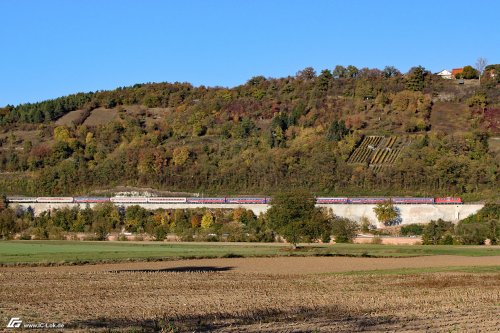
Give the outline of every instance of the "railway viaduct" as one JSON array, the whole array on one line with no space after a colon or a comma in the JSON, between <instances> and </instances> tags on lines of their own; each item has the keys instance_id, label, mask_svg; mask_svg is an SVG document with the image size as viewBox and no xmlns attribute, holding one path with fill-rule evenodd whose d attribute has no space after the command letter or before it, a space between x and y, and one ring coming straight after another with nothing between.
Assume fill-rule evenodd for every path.
<instances>
[{"instance_id":1,"label":"railway viaduct","mask_svg":"<svg viewBox=\"0 0 500 333\"><path fill-rule=\"evenodd\" d=\"M440 218L447 221L451 221L455 223L475 213L483 207L483 204L442 205L430 204L406 204L402 205L394 205L399 211L401 220L401 224L422 223L426 223ZM316 206L322 207L331 208L336 215L359 221L365 216L373 225L379 225L373 209L376 205L368 204L320 204ZM207 208L224 208L233 209L239 207L252 210L257 216L261 213L265 213L270 205L256 204L149 204L138 204L148 209L155 209L159 208L168 209ZM87 204L67 203L26 203L24 204L11 204L11 207L19 206L25 208L32 207L36 215L48 210L65 207L71 207L80 206L80 208L85 208ZM137 204L119 204L125 207ZM95 204L89 204L91 208Z\"/></svg>"}]
</instances>

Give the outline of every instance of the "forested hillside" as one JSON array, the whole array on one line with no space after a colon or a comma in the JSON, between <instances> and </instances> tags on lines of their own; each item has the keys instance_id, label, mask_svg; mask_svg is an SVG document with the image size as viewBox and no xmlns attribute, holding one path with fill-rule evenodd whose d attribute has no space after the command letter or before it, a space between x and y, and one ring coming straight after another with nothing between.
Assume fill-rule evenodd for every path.
<instances>
[{"instance_id":1,"label":"forested hillside","mask_svg":"<svg viewBox=\"0 0 500 333\"><path fill-rule=\"evenodd\" d=\"M309 67L288 78L253 77L244 84L231 89L218 87L195 87L187 83L147 83L105 91L77 94L38 103L0 107L0 193L11 195L80 195L121 186L150 187L159 190L201 192L208 194L256 194L267 195L292 187L306 188L319 195L460 195L471 200L498 198L500 160L495 136L500 136L500 88L499 66L489 66L480 81L467 79L463 85L456 80L445 80L417 66L404 75L391 66L383 70L337 66L332 70L323 70L318 74ZM365 159L351 156L368 136L377 136L383 144L375 147L367 143L359 149L379 149Z\"/></svg>"}]
</instances>

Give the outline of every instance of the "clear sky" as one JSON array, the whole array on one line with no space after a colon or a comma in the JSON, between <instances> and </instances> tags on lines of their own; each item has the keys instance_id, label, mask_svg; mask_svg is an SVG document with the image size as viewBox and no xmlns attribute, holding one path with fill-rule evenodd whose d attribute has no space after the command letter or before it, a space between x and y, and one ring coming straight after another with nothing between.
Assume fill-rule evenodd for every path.
<instances>
[{"instance_id":1,"label":"clear sky","mask_svg":"<svg viewBox=\"0 0 500 333\"><path fill-rule=\"evenodd\" d=\"M73 93L107 89L147 82L190 82L195 85L220 86L235 86L243 83L253 76L278 77L292 75L309 65L319 71L339 64L381 68L391 64L405 73L411 66L422 65L433 72L474 63L478 57L486 57L489 63L500 63L500 1L428 0L409 1L403 0L343 1L295 0L180 0L176 1L144 0L0 0L0 105L34 102Z\"/></svg>"}]
</instances>

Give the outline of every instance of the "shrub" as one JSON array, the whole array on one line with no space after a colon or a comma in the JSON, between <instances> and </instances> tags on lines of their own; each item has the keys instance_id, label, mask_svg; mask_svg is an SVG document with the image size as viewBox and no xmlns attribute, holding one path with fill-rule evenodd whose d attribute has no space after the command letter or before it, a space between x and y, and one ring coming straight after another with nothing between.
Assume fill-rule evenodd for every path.
<instances>
[{"instance_id":1,"label":"shrub","mask_svg":"<svg viewBox=\"0 0 500 333\"><path fill-rule=\"evenodd\" d=\"M335 239L335 242L340 243L351 243L356 236L359 229L359 227L356 222L349 219L336 216L332 217L332 233Z\"/></svg>"},{"instance_id":2,"label":"shrub","mask_svg":"<svg viewBox=\"0 0 500 333\"><path fill-rule=\"evenodd\" d=\"M489 235L488 227L486 224L476 223L460 223L457 227L457 234L458 240L460 244L469 245L480 245L484 244Z\"/></svg>"},{"instance_id":3,"label":"shrub","mask_svg":"<svg viewBox=\"0 0 500 333\"><path fill-rule=\"evenodd\" d=\"M53 240L65 240L64 231L61 227L51 226L53 227L49 227L47 233L48 231L48 239Z\"/></svg>"},{"instance_id":4,"label":"shrub","mask_svg":"<svg viewBox=\"0 0 500 333\"><path fill-rule=\"evenodd\" d=\"M35 240L44 240L48 239L49 236L46 228L42 227L35 227L32 232Z\"/></svg>"},{"instance_id":5,"label":"shrub","mask_svg":"<svg viewBox=\"0 0 500 333\"><path fill-rule=\"evenodd\" d=\"M361 219L360 224L361 228L359 229L363 232L366 233L370 232L370 230L372 226L368 218L364 216Z\"/></svg>"},{"instance_id":6,"label":"shrub","mask_svg":"<svg viewBox=\"0 0 500 333\"><path fill-rule=\"evenodd\" d=\"M96 241L101 240L97 235L93 234L86 234L83 238L82 240L85 241Z\"/></svg>"},{"instance_id":7,"label":"shrub","mask_svg":"<svg viewBox=\"0 0 500 333\"><path fill-rule=\"evenodd\" d=\"M422 234L424 230L424 226L421 224L408 224L410 225L405 225L401 227L400 232L401 235L404 236L413 236L422 235Z\"/></svg>"},{"instance_id":8,"label":"shrub","mask_svg":"<svg viewBox=\"0 0 500 333\"><path fill-rule=\"evenodd\" d=\"M382 244L382 238L381 238L377 236L376 236L372 238L371 243L372 244Z\"/></svg>"},{"instance_id":9,"label":"shrub","mask_svg":"<svg viewBox=\"0 0 500 333\"><path fill-rule=\"evenodd\" d=\"M28 232L22 232L20 235L19 239L22 240L31 240L32 238L31 234Z\"/></svg>"},{"instance_id":10,"label":"shrub","mask_svg":"<svg viewBox=\"0 0 500 333\"><path fill-rule=\"evenodd\" d=\"M439 242L440 245L453 245L454 243L454 239L453 234L449 231L447 231L441 238Z\"/></svg>"},{"instance_id":11,"label":"shrub","mask_svg":"<svg viewBox=\"0 0 500 333\"><path fill-rule=\"evenodd\" d=\"M453 235L454 230L454 226L452 222L444 221L441 218L437 221L432 221L427 225L425 227L422 234L422 241L424 245L433 245L442 244L444 235L448 233Z\"/></svg>"},{"instance_id":12,"label":"shrub","mask_svg":"<svg viewBox=\"0 0 500 333\"><path fill-rule=\"evenodd\" d=\"M157 241L162 241L166 238L167 234L166 230L165 229L162 225L158 225L160 226L156 226L153 230L154 239Z\"/></svg>"}]
</instances>

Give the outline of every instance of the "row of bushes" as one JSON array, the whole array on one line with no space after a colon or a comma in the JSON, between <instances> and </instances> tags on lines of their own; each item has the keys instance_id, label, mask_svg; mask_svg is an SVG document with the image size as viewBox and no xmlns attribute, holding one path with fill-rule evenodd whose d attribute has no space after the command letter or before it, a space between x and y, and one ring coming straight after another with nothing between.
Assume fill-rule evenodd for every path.
<instances>
[{"instance_id":1,"label":"row of bushes","mask_svg":"<svg viewBox=\"0 0 500 333\"><path fill-rule=\"evenodd\" d=\"M451 222L440 219L436 221L432 221L426 225L416 224L407 225L401 227L400 232L401 236L412 236L417 235L422 236L422 240L423 244L434 244L449 245L453 244L474 245L480 245L485 244L487 240L493 244L500 244L500 204L487 204L476 214L472 215L461 221L456 225Z\"/></svg>"},{"instance_id":2,"label":"row of bushes","mask_svg":"<svg viewBox=\"0 0 500 333\"><path fill-rule=\"evenodd\" d=\"M77 239L76 233L85 233L84 240L106 240L111 233L118 234L118 240L127 240L123 233L127 232L134 233L136 238L143 234L149 239L161 241L165 239L168 234L174 234L182 241L208 241L271 242L276 240L277 233L269 226L267 217L263 213L258 217L250 210L246 210L242 208L232 209L210 209L206 208L188 209L164 209L148 210L137 205L124 208L107 203L97 205L92 209L88 207L81 209L77 207L56 209L44 212L36 217L31 209L15 209L7 208L0 211L0 238L9 239L16 237L26 240L31 239L47 239L51 240L68 239ZM329 220L329 231L320 239L324 242L330 242L330 234L334 235L337 242L351 242L356 235L359 228L356 222L330 214ZM311 239L307 241L315 241L318 239Z\"/></svg>"},{"instance_id":3,"label":"row of bushes","mask_svg":"<svg viewBox=\"0 0 500 333\"><path fill-rule=\"evenodd\" d=\"M36 239L64 239L68 233L80 233L93 234L97 240L105 240L111 232L119 233L128 232L139 234L147 234L156 240L162 240L170 233L176 234L183 240L208 240L209 235L228 235L225 240L234 241L274 241L274 236L265 223L265 219L261 217L257 218L252 211L239 208L234 210L224 209L166 209L148 210L136 205L125 208L116 206L110 203L97 204L94 208L87 207L81 210L77 207L56 209L51 211L46 211L35 217L31 209L26 210L20 209L15 210L8 208L0 211L0 238L10 238L19 233L24 240L32 237Z\"/></svg>"}]
</instances>

